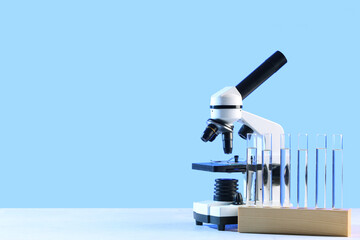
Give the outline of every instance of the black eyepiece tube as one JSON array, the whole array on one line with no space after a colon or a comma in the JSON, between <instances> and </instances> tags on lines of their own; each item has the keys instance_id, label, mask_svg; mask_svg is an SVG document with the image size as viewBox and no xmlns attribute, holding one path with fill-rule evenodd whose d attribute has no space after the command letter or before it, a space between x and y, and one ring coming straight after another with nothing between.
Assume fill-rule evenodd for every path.
<instances>
[{"instance_id":1,"label":"black eyepiece tube","mask_svg":"<svg viewBox=\"0 0 360 240\"><path fill-rule=\"evenodd\" d=\"M277 51L271 56L266 60L257 68L242 81L236 86L237 90L238 90L242 97L243 100L265 81L276 72L285 64L287 63L287 60L285 56L279 51Z\"/></svg>"}]
</instances>

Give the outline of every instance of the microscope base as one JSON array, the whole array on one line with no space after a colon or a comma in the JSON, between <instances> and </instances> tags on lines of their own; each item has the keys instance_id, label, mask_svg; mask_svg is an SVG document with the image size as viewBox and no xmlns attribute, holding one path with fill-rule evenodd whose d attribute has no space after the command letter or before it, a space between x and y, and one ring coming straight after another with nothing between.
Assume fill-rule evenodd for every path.
<instances>
[{"instance_id":1,"label":"microscope base","mask_svg":"<svg viewBox=\"0 0 360 240\"><path fill-rule=\"evenodd\" d=\"M197 226L198 225L203 225L203 223L208 223L217 224L218 230L223 231L225 230L225 225L232 224L237 224L238 217L238 209L239 205L234 205L230 202L210 201L205 201L201 202L194 202L193 207L193 215Z\"/></svg>"},{"instance_id":2,"label":"microscope base","mask_svg":"<svg viewBox=\"0 0 360 240\"><path fill-rule=\"evenodd\" d=\"M203 223L210 223L215 224L218 226L218 230L220 231L224 231L225 229L225 225L230 224L237 224L237 216L235 217L219 217L207 215L198 214L195 212L193 212L194 218L196 222L196 225L203 225Z\"/></svg>"}]
</instances>

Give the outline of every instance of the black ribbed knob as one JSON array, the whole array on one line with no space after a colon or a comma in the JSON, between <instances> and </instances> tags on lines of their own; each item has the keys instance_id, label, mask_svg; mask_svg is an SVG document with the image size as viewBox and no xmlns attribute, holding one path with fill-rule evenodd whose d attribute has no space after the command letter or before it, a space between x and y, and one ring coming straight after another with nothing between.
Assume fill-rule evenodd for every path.
<instances>
[{"instance_id":1,"label":"black ribbed knob","mask_svg":"<svg viewBox=\"0 0 360 240\"><path fill-rule=\"evenodd\" d=\"M236 179L226 179L222 178L220 179L216 179L215 182L214 201L224 201L233 202L234 198L235 195L238 189L238 180Z\"/></svg>"}]
</instances>

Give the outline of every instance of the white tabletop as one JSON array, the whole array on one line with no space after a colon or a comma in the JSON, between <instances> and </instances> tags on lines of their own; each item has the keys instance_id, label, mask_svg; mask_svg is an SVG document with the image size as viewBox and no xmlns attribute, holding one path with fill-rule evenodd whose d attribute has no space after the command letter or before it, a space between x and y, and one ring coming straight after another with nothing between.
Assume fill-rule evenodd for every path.
<instances>
[{"instance_id":1,"label":"white tabletop","mask_svg":"<svg viewBox=\"0 0 360 240\"><path fill-rule=\"evenodd\" d=\"M95 239L115 239L119 240L132 239L154 239L158 240L165 239L183 239L187 240L194 239L198 240L205 239L257 239L261 238L274 239L287 239L290 237L298 239L309 238L313 239L318 238L325 239L326 237L299 236L256 234L246 234L236 232L236 225L228 225L226 231L218 231L215 225L210 225L196 226L192 216L192 209L93 209L0 209L0 239L10 240L15 239L27 240L32 239L48 239L52 240L61 239L84 239L88 240ZM352 209L352 238L360 238L360 209Z\"/></svg>"}]
</instances>

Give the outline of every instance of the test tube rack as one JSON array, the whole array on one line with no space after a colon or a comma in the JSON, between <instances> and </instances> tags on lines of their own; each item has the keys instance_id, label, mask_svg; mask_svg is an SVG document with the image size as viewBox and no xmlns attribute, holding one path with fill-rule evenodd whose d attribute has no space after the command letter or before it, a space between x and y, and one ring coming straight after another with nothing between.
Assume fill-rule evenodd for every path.
<instances>
[{"instance_id":1,"label":"test tube rack","mask_svg":"<svg viewBox=\"0 0 360 240\"><path fill-rule=\"evenodd\" d=\"M259 233L282 234L311 235L334 236L350 237L351 233L351 209L321 209L299 208L285 208L263 207L258 207L240 206L238 210L238 232L243 233Z\"/></svg>"},{"instance_id":2,"label":"test tube rack","mask_svg":"<svg viewBox=\"0 0 360 240\"><path fill-rule=\"evenodd\" d=\"M318 189L316 192L316 208L307 208L307 178L308 172L307 168L308 160L308 143L307 134L298 134L305 137L305 145L301 149L306 148L304 173L300 173L299 168L300 154L298 154L297 188L298 192L297 201L297 208L293 208L289 206L285 206L281 207L277 206L265 206L260 204L255 206L247 205L238 206L238 232L247 233L261 233L284 234L309 235L338 236L349 237L351 234L351 209L342 209L342 153L336 161L340 160L341 166L338 170L341 178L341 189L339 195L335 195L335 177L334 173L335 165L335 154L334 150L342 150L342 135L333 135L333 140L340 140L338 146L333 149L333 174L332 178L333 192L333 199L332 209L321 208L317 206L318 200ZM305 173L305 190L299 187L299 176ZM321 135L325 143L320 149L325 149L325 173L326 171L326 147L327 138L325 134ZM305 207L299 207L299 195L301 191L305 196L302 206ZM318 173L318 153L317 151L316 160L317 175ZM335 196L340 196L340 201L335 201ZM316 179L316 189L318 188L318 182ZM335 206L335 202L338 204L341 203L340 205ZM326 173L325 175L325 183L326 181Z\"/></svg>"}]
</instances>

